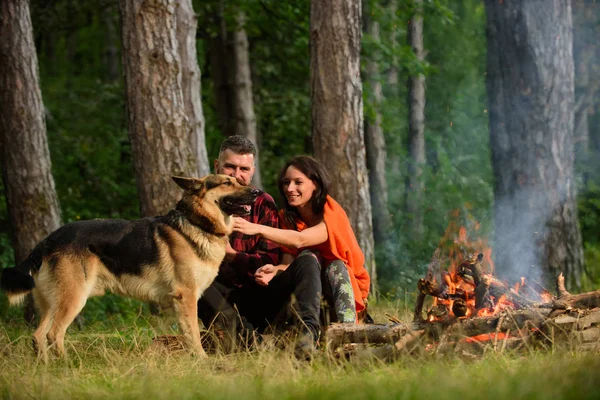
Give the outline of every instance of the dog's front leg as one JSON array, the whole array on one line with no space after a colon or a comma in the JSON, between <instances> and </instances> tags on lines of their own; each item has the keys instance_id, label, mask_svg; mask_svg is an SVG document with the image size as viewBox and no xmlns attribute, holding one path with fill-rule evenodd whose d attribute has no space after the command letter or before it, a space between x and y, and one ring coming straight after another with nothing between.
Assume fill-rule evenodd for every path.
<instances>
[{"instance_id":1,"label":"dog's front leg","mask_svg":"<svg viewBox=\"0 0 600 400\"><path fill-rule=\"evenodd\" d=\"M180 288L173 293L173 303L178 319L179 326L185 338L187 346L198 355L202 357L206 357L206 354L201 344L199 326L197 316L197 300L194 291L186 288Z\"/></svg>"}]
</instances>

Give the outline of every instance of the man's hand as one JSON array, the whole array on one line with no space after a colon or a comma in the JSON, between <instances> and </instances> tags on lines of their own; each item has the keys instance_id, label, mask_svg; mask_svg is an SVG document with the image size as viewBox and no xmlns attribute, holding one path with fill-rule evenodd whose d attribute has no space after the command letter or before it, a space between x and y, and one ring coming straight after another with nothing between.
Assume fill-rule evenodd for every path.
<instances>
[{"instance_id":1,"label":"man's hand","mask_svg":"<svg viewBox=\"0 0 600 400\"><path fill-rule=\"evenodd\" d=\"M233 230L240 232L247 235L255 235L259 234L261 229L262 225L252 223L240 217L233 217Z\"/></svg>"},{"instance_id":2,"label":"man's hand","mask_svg":"<svg viewBox=\"0 0 600 400\"><path fill-rule=\"evenodd\" d=\"M224 261L229 262L233 262L235 259L237 252L237 251L232 248L229 242L227 242L226 247L226 254L224 260Z\"/></svg>"},{"instance_id":3,"label":"man's hand","mask_svg":"<svg viewBox=\"0 0 600 400\"><path fill-rule=\"evenodd\" d=\"M267 286L269 282L273 279L278 269L274 265L270 264L266 264L258 269L254 275L256 283L263 286Z\"/></svg>"}]
</instances>

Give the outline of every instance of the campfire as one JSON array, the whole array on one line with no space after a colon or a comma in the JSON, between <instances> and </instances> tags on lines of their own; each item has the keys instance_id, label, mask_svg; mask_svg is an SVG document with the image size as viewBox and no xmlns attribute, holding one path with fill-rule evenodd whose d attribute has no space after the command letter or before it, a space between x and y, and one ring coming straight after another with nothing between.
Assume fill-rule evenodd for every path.
<instances>
[{"instance_id":1,"label":"campfire","mask_svg":"<svg viewBox=\"0 0 600 400\"><path fill-rule=\"evenodd\" d=\"M517 282L510 284L497 278L494 274L494 264L492 260L492 250L485 239L469 240L466 227L462 226L456 230L456 221L451 221L428 267L426 277L419 280L417 286L419 293L414 317L415 321L423 321L422 312L423 304L427 296L433 297L433 303L427 312L426 320L431 322L454 318L484 317L495 315L505 310L519 310L553 301L553 295L536 281L523 277ZM473 224L475 230L479 230L479 224Z\"/></svg>"},{"instance_id":2,"label":"campfire","mask_svg":"<svg viewBox=\"0 0 600 400\"><path fill-rule=\"evenodd\" d=\"M412 323L408 324L390 316L391 324L379 325L347 326L333 325L326 331L329 347L336 348L356 349L356 345L379 345L371 350L380 358L390 358L401 353L418 351L437 352L483 350L491 345L494 350L516 349L524 347L566 344L580 348L600 350L600 291L572 295L566 290L563 275L557 277L555 295L534 279L522 277L515 282L508 282L500 279L495 275L491 249L483 239L469 241L466 227L457 228L452 221L428 265L425 277L418 280L417 287L418 292Z\"/></svg>"},{"instance_id":3,"label":"campfire","mask_svg":"<svg viewBox=\"0 0 600 400\"><path fill-rule=\"evenodd\" d=\"M482 317L495 315L505 310L519 310L551 302L554 296L536 281L527 279L523 277L517 282L511 285L495 277L493 273L493 268L486 270L483 264L485 257L483 253L474 253L469 255L461 262L454 264L446 271L438 271L436 278L433 270L439 263L437 252L430 266L427 277L419 280L417 285L419 292L415 314L415 320L420 320L424 301L426 296L433 296L433 303L427 313L427 320L432 321L455 317ZM490 260L489 265L493 265Z\"/></svg>"}]
</instances>

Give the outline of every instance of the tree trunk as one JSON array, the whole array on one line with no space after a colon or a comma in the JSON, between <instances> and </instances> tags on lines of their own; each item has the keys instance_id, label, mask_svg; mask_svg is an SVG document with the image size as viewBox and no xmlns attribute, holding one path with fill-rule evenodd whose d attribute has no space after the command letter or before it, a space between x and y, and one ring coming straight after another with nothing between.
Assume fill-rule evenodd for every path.
<instances>
[{"instance_id":1,"label":"tree trunk","mask_svg":"<svg viewBox=\"0 0 600 400\"><path fill-rule=\"evenodd\" d=\"M234 30L228 33L228 48L230 55L231 64L230 75L230 84L234 121L233 133L247 138L254 143L257 149L257 154L255 158L256 167L253 179L253 185L262 188L262 182L259 165L258 144L258 138L255 113L254 109L251 70L249 57L247 33L244 27L245 21L245 15L239 10L236 19L236 25Z\"/></svg>"},{"instance_id":2,"label":"tree trunk","mask_svg":"<svg viewBox=\"0 0 600 400\"><path fill-rule=\"evenodd\" d=\"M409 114L408 147L409 152L408 171L406 194L406 209L408 216L412 218L411 225L412 234L416 240L422 235L423 225L423 210L421 206L424 186L422 177L423 167L426 163L424 130L425 124L425 76L420 72L408 78L408 87L409 91L408 100ZM423 63L425 56L423 41L423 29L422 0L414 0L415 12L409 22L408 27L408 41L418 61Z\"/></svg>"},{"instance_id":3,"label":"tree trunk","mask_svg":"<svg viewBox=\"0 0 600 400\"><path fill-rule=\"evenodd\" d=\"M255 158L256 168L253 178L253 185L262 189L262 182L259 164L259 137L254 109L251 69L249 57L249 47L247 34L245 28L245 14L241 11L236 9L235 26L228 26L224 17L224 6L221 1L219 12L214 17L217 33L215 37L210 40L210 49L211 75L214 87L218 120L222 133L227 136L240 135L249 139L257 147L257 154Z\"/></svg>"},{"instance_id":4,"label":"tree trunk","mask_svg":"<svg viewBox=\"0 0 600 400\"><path fill-rule=\"evenodd\" d=\"M184 68L181 61L177 36L176 0L166 0L143 1L139 0L120 0L122 24L123 65L126 86L129 128L129 135L132 143L133 159L142 215L147 216L164 214L174 206L180 197L180 192L170 179L172 175L199 176L197 159L189 144L190 122L186 115L182 84L182 72Z\"/></svg>"},{"instance_id":5,"label":"tree trunk","mask_svg":"<svg viewBox=\"0 0 600 400\"><path fill-rule=\"evenodd\" d=\"M594 106L597 102L598 94L600 87L600 82L597 78L600 73L600 65L598 40L600 40L600 31L598 27L600 20L600 3L592 2L585 0L573 0L573 14L574 28L573 49L575 68L575 112L574 135L576 148L577 162L586 163L590 155L589 148L590 136L589 115L593 114Z\"/></svg>"},{"instance_id":6,"label":"tree trunk","mask_svg":"<svg viewBox=\"0 0 600 400\"><path fill-rule=\"evenodd\" d=\"M388 69L386 73L386 80L388 85L392 85L394 86L398 84L398 67L400 64L400 60L397 59L398 48L398 44L397 35L398 37L397 23L399 19L396 14L398 10L397 0L390 0L387 2L386 11L387 15L391 16L393 23L393 27L389 30L389 36L390 46L392 53L391 61Z\"/></svg>"},{"instance_id":7,"label":"tree trunk","mask_svg":"<svg viewBox=\"0 0 600 400\"><path fill-rule=\"evenodd\" d=\"M489 101L492 160L495 178L495 233L496 264L499 271L513 277L543 275L547 281L552 280L563 270L571 287L580 287L583 261L582 241L578 224L573 163L574 70L573 66L571 0L530 0L521 2L486 0L488 52L487 87Z\"/></svg>"},{"instance_id":8,"label":"tree trunk","mask_svg":"<svg viewBox=\"0 0 600 400\"><path fill-rule=\"evenodd\" d=\"M117 47L118 41L118 36L115 17L116 15L116 3L112 4L106 4L102 12L102 19L104 27L104 48L103 59L106 71L105 73L107 81L114 82L119 78L119 73L120 69L118 56L119 51Z\"/></svg>"},{"instance_id":9,"label":"tree trunk","mask_svg":"<svg viewBox=\"0 0 600 400\"><path fill-rule=\"evenodd\" d=\"M191 150L197 162L197 169L200 177L209 174L210 170L205 138L205 121L203 113L201 97L201 72L198 66L196 44L197 18L193 9L191 0L180 0L177 9L177 38L179 45L179 53L181 58L182 72L182 86L185 109L189 122L187 135L189 140Z\"/></svg>"},{"instance_id":10,"label":"tree trunk","mask_svg":"<svg viewBox=\"0 0 600 400\"><path fill-rule=\"evenodd\" d=\"M75 9L76 6L73 0L67 0L66 9L67 22L66 27L66 54L68 62L66 66L68 70L66 83L68 88L72 88L74 81L72 78L76 76L80 73L81 67L80 69L81 63L77 60L78 33L75 22L77 13Z\"/></svg>"},{"instance_id":11,"label":"tree trunk","mask_svg":"<svg viewBox=\"0 0 600 400\"><path fill-rule=\"evenodd\" d=\"M234 134L234 122L233 110L229 78L230 60L228 59L227 40L227 28L223 13L223 3L219 2L219 9L213 16L213 23L215 26L216 33L209 41L209 54L210 72L215 99L215 105L219 127L223 135L230 136Z\"/></svg>"},{"instance_id":12,"label":"tree trunk","mask_svg":"<svg viewBox=\"0 0 600 400\"><path fill-rule=\"evenodd\" d=\"M39 83L38 62L34 42L28 2L16 0L0 1L0 38L0 105L0 140L2 148L2 167L7 206L12 227L13 246L17 264L25 258L38 242L61 225L60 208L51 171L51 161L47 138L44 111Z\"/></svg>"},{"instance_id":13,"label":"tree trunk","mask_svg":"<svg viewBox=\"0 0 600 400\"><path fill-rule=\"evenodd\" d=\"M332 180L332 194L346 210L360 245L365 255L365 267L371 276L372 288L376 287L376 278L370 196L363 130L362 84L360 78L361 9L359 0L313 0L311 4L311 44L312 132L315 157L322 162L330 173Z\"/></svg>"},{"instance_id":14,"label":"tree trunk","mask_svg":"<svg viewBox=\"0 0 600 400\"><path fill-rule=\"evenodd\" d=\"M402 64L398 57L399 49L397 26L394 22L393 28L389 32L389 38L392 55L389 67L386 73L386 87L387 93L392 93L392 96L383 96L388 101L398 96L399 90L398 84L399 80L398 75L398 66ZM401 163L403 163L398 152L391 152L387 154L388 159L387 162L389 169L388 176L392 176L396 177L402 175L401 167ZM397 17L398 7L397 0L389 0L386 10L387 14L392 16L393 21L397 22L401 19Z\"/></svg>"},{"instance_id":15,"label":"tree trunk","mask_svg":"<svg viewBox=\"0 0 600 400\"><path fill-rule=\"evenodd\" d=\"M370 193L373 215L372 221L375 244L382 244L389 235L389 231L391 227L391 221L388 209L388 196L386 176L386 168L387 152L385 139L382 127L381 105L383 97L381 79L378 62L378 51L375 51L368 62L366 68L365 80L369 83L372 92L371 101L373 105L372 118L365 118L365 138L367 167L369 172L369 181ZM378 22L372 21L368 12L364 12L363 16L364 28L365 33L371 35L373 41L378 43L380 38ZM363 0L363 4L368 3Z\"/></svg>"},{"instance_id":16,"label":"tree trunk","mask_svg":"<svg viewBox=\"0 0 600 400\"><path fill-rule=\"evenodd\" d=\"M6 0L0 3L0 96L0 156L2 163L2 174L9 217L12 229L12 238L15 260L17 264L24 260L37 243L51 232L59 228L61 224L60 208L51 171L51 161L47 138L44 111L39 82L38 61L34 41L28 1ZM29 295L24 312L24 319L31 324L34 320L33 298Z\"/></svg>"}]
</instances>

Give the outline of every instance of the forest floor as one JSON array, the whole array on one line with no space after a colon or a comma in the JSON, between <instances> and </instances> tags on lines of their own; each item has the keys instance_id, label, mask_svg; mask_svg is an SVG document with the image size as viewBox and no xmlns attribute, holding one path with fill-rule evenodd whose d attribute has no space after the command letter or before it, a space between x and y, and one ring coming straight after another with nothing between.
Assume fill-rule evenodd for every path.
<instances>
[{"instance_id":1,"label":"forest floor","mask_svg":"<svg viewBox=\"0 0 600 400\"><path fill-rule=\"evenodd\" d=\"M152 339L156 334L171 334L176 333L172 317L152 317L139 315L133 322L118 318L87 324L80 330L73 326L68 331L66 342L68 355L66 359L51 358L47 365L38 360L31 347L32 328L17 320L0 321L0 399L40 398L49 399L77 398L94 399L98 398L261 399L342 398L362 399L383 398L408 399L565 399L600 399L600 358L597 353L571 351L563 349L528 350L515 353L490 351L475 359L432 355L407 356L389 364L371 359L354 359L350 361L322 352L311 362L297 361L290 352L266 347L257 351L226 355L218 354L202 359L180 352L169 352L153 344ZM390 304L373 309L377 321L390 310ZM408 316L401 313L401 320Z\"/></svg>"}]
</instances>

